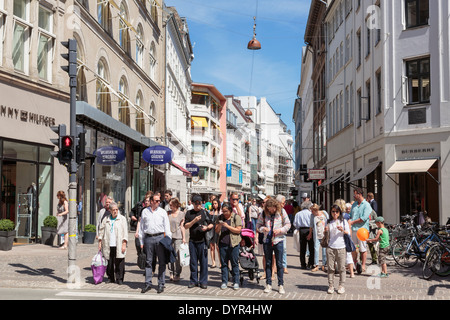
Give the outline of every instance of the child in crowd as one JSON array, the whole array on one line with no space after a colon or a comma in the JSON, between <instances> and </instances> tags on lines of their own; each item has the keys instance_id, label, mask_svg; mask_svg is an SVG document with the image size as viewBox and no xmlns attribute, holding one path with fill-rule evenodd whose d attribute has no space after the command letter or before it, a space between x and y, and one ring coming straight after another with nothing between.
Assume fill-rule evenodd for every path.
<instances>
[{"instance_id":1,"label":"child in crowd","mask_svg":"<svg viewBox=\"0 0 450 320\"><path fill-rule=\"evenodd\" d=\"M381 265L381 269L380 277L388 277L386 259L386 257L389 253L389 231L385 228L384 223L384 217L377 217L375 220L378 230L376 237L372 239L368 239L367 242L370 243L379 241L380 245L379 246L379 254L378 252L379 264Z\"/></svg>"}]
</instances>

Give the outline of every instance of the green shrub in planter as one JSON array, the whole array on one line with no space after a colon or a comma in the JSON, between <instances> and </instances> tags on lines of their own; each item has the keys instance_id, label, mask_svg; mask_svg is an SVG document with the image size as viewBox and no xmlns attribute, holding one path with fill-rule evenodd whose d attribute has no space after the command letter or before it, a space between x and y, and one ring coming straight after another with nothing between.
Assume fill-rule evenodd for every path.
<instances>
[{"instance_id":1,"label":"green shrub in planter","mask_svg":"<svg viewBox=\"0 0 450 320\"><path fill-rule=\"evenodd\" d=\"M45 218L43 222L44 227L57 228L58 222L56 217L51 215Z\"/></svg>"},{"instance_id":2,"label":"green shrub in planter","mask_svg":"<svg viewBox=\"0 0 450 320\"><path fill-rule=\"evenodd\" d=\"M92 244L95 242L96 234L96 226L91 224L87 224L89 225L85 225L84 229L83 238L83 243L88 244Z\"/></svg>"},{"instance_id":3,"label":"green shrub in planter","mask_svg":"<svg viewBox=\"0 0 450 320\"><path fill-rule=\"evenodd\" d=\"M96 232L96 226L92 224L87 224L84 229L85 232Z\"/></svg>"},{"instance_id":4,"label":"green shrub in planter","mask_svg":"<svg viewBox=\"0 0 450 320\"><path fill-rule=\"evenodd\" d=\"M0 221L0 250L3 251L8 251L12 249L14 240L16 233L14 229L16 224L12 221L8 219L3 219L1 220Z\"/></svg>"},{"instance_id":5,"label":"green shrub in planter","mask_svg":"<svg viewBox=\"0 0 450 320\"><path fill-rule=\"evenodd\" d=\"M15 226L14 222L8 219L4 219L0 220L0 231L13 231L15 227Z\"/></svg>"}]
</instances>

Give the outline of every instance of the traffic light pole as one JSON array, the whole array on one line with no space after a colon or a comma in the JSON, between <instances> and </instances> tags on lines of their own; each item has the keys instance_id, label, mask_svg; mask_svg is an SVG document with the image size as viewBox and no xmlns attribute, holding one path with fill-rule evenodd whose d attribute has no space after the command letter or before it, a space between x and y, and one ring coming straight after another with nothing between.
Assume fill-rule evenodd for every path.
<instances>
[{"instance_id":1,"label":"traffic light pole","mask_svg":"<svg viewBox=\"0 0 450 320\"><path fill-rule=\"evenodd\" d=\"M76 160L76 152L74 152L69 164L68 163L69 181L69 222L68 265L68 283L74 283L78 280L77 277L76 267L77 229L77 174L78 166ZM62 43L69 50L67 54L61 54L69 63L68 67L62 67L69 75L70 99L70 135L74 137L78 136L76 122L76 93L77 81L76 77L77 73L77 44L75 39L69 39L69 41ZM73 150L76 150L76 143L77 139L74 138L74 146Z\"/></svg>"}]
</instances>

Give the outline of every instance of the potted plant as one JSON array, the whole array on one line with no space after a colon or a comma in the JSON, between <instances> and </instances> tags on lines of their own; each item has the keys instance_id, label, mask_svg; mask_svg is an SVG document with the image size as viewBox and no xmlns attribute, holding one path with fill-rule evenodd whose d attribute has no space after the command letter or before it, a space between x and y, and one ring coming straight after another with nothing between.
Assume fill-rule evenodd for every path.
<instances>
[{"instance_id":1,"label":"potted plant","mask_svg":"<svg viewBox=\"0 0 450 320\"><path fill-rule=\"evenodd\" d=\"M56 217L51 215L50 215L45 218L43 222L43 226L41 226L41 233L42 231L41 239L41 243L44 244L48 245L53 246L55 240L57 235L57 228L58 222Z\"/></svg>"},{"instance_id":2,"label":"potted plant","mask_svg":"<svg viewBox=\"0 0 450 320\"><path fill-rule=\"evenodd\" d=\"M4 251L8 251L11 250L13 245L14 239L16 235L15 226L14 222L8 219L4 219L0 220L0 250Z\"/></svg>"},{"instance_id":3,"label":"potted plant","mask_svg":"<svg viewBox=\"0 0 450 320\"><path fill-rule=\"evenodd\" d=\"M83 236L83 243L88 244L92 244L95 242L96 234L96 226L92 224L89 224L85 225Z\"/></svg>"}]
</instances>

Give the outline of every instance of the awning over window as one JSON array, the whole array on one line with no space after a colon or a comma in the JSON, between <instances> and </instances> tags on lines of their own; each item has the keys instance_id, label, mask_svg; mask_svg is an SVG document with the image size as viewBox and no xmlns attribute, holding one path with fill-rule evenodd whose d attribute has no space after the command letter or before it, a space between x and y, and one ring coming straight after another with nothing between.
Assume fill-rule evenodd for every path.
<instances>
[{"instance_id":1,"label":"awning over window","mask_svg":"<svg viewBox=\"0 0 450 320\"><path fill-rule=\"evenodd\" d=\"M396 161L386 172L387 174L408 173L418 173L427 172L433 165L436 161L436 159L426 159L424 160L414 160Z\"/></svg>"},{"instance_id":2,"label":"awning over window","mask_svg":"<svg viewBox=\"0 0 450 320\"><path fill-rule=\"evenodd\" d=\"M191 177L192 175L189 171L172 161L171 160L170 164L181 171L182 171L184 176Z\"/></svg>"},{"instance_id":3,"label":"awning over window","mask_svg":"<svg viewBox=\"0 0 450 320\"><path fill-rule=\"evenodd\" d=\"M322 187L332 184L341 179L344 175L345 174L340 174L342 175L338 175L327 180L319 186Z\"/></svg>"},{"instance_id":4,"label":"awning over window","mask_svg":"<svg viewBox=\"0 0 450 320\"><path fill-rule=\"evenodd\" d=\"M206 118L202 117L193 117L195 116L191 117L191 126L194 127L208 127L208 122Z\"/></svg>"},{"instance_id":5,"label":"awning over window","mask_svg":"<svg viewBox=\"0 0 450 320\"><path fill-rule=\"evenodd\" d=\"M362 179L371 173L379 166L380 162L377 162L372 164L365 166L367 167L361 168L363 169L354 176L355 177L350 178L349 182L351 182L356 181Z\"/></svg>"}]
</instances>

